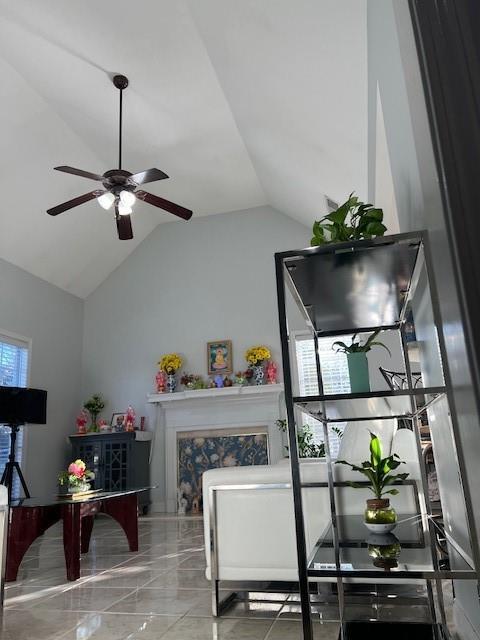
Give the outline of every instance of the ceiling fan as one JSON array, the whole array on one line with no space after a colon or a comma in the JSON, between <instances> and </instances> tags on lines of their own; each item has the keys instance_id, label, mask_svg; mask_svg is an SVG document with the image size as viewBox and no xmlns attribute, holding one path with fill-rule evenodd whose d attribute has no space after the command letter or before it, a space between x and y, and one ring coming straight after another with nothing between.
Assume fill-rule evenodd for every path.
<instances>
[{"instance_id":1,"label":"ceiling fan","mask_svg":"<svg viewBox=\"0 0 480 640\"><path fill-rule=\"evenodd\" d=\"M128 78L122 75L114 75L113 83L120 93L119 116L119 154L118 169L108 170L102 175L67 166L61 166L55 167L56 170L97 181L102 183L103 189L94 190L47 210L48 214L54 216L96 198L101 207L107 210L114 206L115 217L119 240L127 240L133 238L131 219L132 208L137 198L147 203L160 208L185 220L189 220L192 215L192 211L153 194L137 188L141 185L168 178L169 176L159 169L153 168L133 174L121 168L122 164L122 105L123 91L128 85Z\"/></svg>"}]
</instances>

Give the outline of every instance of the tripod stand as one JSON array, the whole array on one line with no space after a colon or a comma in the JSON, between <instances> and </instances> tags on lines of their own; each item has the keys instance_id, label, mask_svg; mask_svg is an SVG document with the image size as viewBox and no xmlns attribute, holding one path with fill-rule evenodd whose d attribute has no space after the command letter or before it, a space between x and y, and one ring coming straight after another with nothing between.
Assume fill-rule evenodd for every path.
<instances>
[{"instance_id":1,"label":"tripod stand","mask_svg":"<svg viewBox=\"0 0 480 640\"><path fill-rule=\"evenodd\" d=\"M10 441L10 448L9 459L5 466L0 483L1 484L6 486L8 491L8 498L10 504L13 485L13 479L14 471L16 471L24 492L26 498L30 498L30 495L19 464L15 458L16 439L19 429L19 425L12 424L8 426L11 428Z\"/></svg>"}]
</instances>

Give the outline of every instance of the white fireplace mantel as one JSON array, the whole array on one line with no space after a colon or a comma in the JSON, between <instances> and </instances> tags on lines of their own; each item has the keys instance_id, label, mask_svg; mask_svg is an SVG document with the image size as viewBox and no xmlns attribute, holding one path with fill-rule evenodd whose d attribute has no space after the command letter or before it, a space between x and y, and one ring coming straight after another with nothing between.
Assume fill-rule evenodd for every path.
<instances>
[{"instance_id":1,"label":"white fireplace mantel","mask_svg":"<svg viewBox=\"0 0 480 640\"><path fill-rule=\"evenodd\" d=\"M158 494L154 498L154 508L171 512L176 512L177 468L177 433L184 431L195 431L252 427L267 427L269 436L269 454L270 462L277 462L284 454L282 436L275 422L283 413L281 399L283 395L284 385L279 383L270 385L220 388L147 395L147 402L156 406L156 417L155 440L152 464L152 477L159 486Z\"/></svg>"}]
</instances>

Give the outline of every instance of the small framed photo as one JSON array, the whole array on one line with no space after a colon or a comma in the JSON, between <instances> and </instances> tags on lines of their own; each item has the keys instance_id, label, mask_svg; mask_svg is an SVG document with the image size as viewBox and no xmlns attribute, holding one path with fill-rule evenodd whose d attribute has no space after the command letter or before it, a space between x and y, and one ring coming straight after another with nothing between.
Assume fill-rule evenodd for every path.
<instances>
[{"instance_id":1,"label":"small framed photo","mask_svg":"<svg viewBox=\"0 0 480 640\"><path fill-rule=\"evenodd\" d=\"M208 375L227 374L233 373L233 363L232 340L220 340L207 343L207 365Z\"/></svg>"},{"instance_id":2,"label":"small framed photo","mask_svg":"<svg viewBox=\"0 0 480 640\"><path fill-rule=\"evenodd\" d=\"M125 423L126 415L125 413L113 413L112 415L111 424L112 430L117 431L123 431L125 427Z\"/></svg>"}]
</instances>

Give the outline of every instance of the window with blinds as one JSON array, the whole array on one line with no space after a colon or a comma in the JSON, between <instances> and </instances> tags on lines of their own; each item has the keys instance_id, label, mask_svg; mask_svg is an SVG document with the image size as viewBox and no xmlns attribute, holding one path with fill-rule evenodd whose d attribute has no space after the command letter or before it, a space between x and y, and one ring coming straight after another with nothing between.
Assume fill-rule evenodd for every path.
<instances>
[{"instance_id":1,"label":"window with blinds","mask_svg":"<svg viewBox=\"0 0 480 640\"><path fill-rule=\"evenodd\" d=\"M337 353L331 348L336 339L336 337L318 339L319 353L324 390L324 394L349 393L351 389L346 355L342 353ZM310 335L297 335L295 339L296 358L298 375L299 394L303 396L319 394L316 366L314 342ZM314 431L316 442L323 442L323 427L317 420L301 412L301 423L310 425ZM330 430L329 435L330 446L332 457L337 457L340 439L334 431ZM337 423L336 427L341 430L345 427L345 423Z\"/></svg>"},{"instance_id":2,"label":"window with blinds","mask_svg":"<svg viewBox=\"0 0 480 640\"><path fill-rule=\"evenodd\" d=\"M0 386L9 386L26 387L28 375L29 346L28 342L6 336L0 334ZM10 445L10 429L4 425L0 425L0 476L9 457ZM16 454L17 460L21 463L23 451L23 429L20 430L17 436L16 447ZM17 477L15 477L12 492L13 497L19 496L19 482Z\"/></svg>"}]
</instances>

